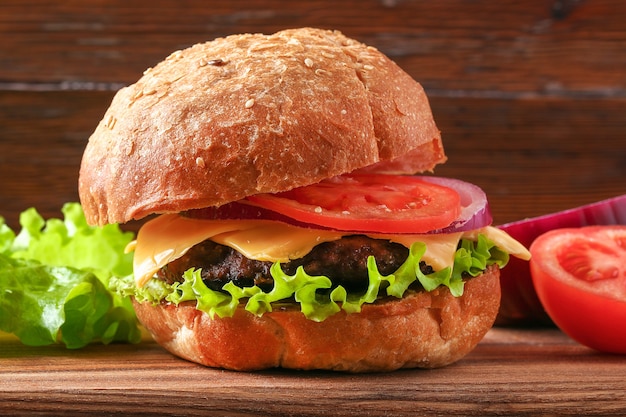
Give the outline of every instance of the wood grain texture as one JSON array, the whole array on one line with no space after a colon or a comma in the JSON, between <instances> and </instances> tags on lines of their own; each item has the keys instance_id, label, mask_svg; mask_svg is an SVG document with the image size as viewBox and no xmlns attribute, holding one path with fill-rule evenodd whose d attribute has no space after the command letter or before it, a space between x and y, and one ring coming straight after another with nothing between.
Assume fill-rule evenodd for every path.
<instances>
[{"instance_id":1,"label":"wood grain texture","mask_svg":"<svg viewBox=\"0 0 626 417\"><path fill-rule=\"evenodd\" d=\"M493 329L473 352L456 364L436 370L413 370L355 376L347 374L322 372L293 372L277 370L254 373L240 373L209 369L175 358L150 341L135 345L91 346L75 353L58 346L35 348L27 348L6 340L0 344L0 412L12 415L113 415L120 414L179 415L280 416L289 415L312 416L355 416L378 415L399 416L432 415L469 416L500 415L623 415L626 411L626 363L621 357L597 353L574 343L554 329L532 330Z\"/></svg>"},{"instance_id":2,"label":"wood grain texture","mask_svg":"<svg viewBox=\"0 0 626 417\"><path fill-rule=\"evenodd\" d=\"M616 0L579 1L575 0L489 1L470 2L455 0L428 2L401 0L292 1L268 0L263 1L237 0L227 2L188 1L181 3L157 0L146 3L112 0L89 3L74 1L57 2L42 0L29 1L27 6L22 0L5 0L0 7L0 33L3 37L0 81L20 83L48 83L73 88L96 88L133 82L146 67L152 66L174 50L231 33L254 32L270 33L288 27L312 26L342 30L348 35L380 48L423 84L428 91L446 95L462 92L474 94L557 95L579 95L624 96L626 57L624 50L626 35L623 24L626 11L623 2Z\"/></svg>"},{"instance_id":3,"label":"wood grain texture","mask_svg":"<svg viewBox=\"0 0 626 417\"><path fill-rule=\"evenodd\" d=\"M178 4L157 0L148 4L106 0L94 3L8 0L0 4L0 172L0 214L15 228L19 212L29 206L37 206L45 216L57 215L63 202L77 199L76 184L78 165L85 144L118 87L135 81L144 69L156 63L174 50L230 33L275 31L283 28L306 25L341 29L348 35L380 48L426 87L450 160L435 173L473 181L485 189L489 195L496 223L503 223L623 194L626 189L626 122L623 116L626 94L626 4L618 0L505 2L463 1L420 2L397 0L374 1L260 2L241 0L226 3L195 1Z\"/></svg>"},{"instance_id":4,"label":"wood grain texture","mask_svg":"<svg viewBox=\"0 0 626 417\"><path fill-rule=\"evenodd\" d=\"M626 120L623 116L626 105L626 99L572 99L563 98L512 100L502 99L433 97L430 102L442 135L449 162L436 168L436 175L460 178L481 186L488 194L495 223L502 223L553 212L623 194L626 190ZM47 217L58 216L62 204L67 201L77 201L77 174L83 149L89 136L112 98L112 92L77 91L19 92L0 90L0 213L13 228L17 227L19 212L34 205Z\"/></svg>"},{"instance_id":5,"label":"wood grain texture","mask_svg":"<svg viewBox=\"0 0 626 417\"><path fill-rule=\"evenodd\" d=\"M78 201L77 181L80 162L87 139L98 122L112 97L113 92L53 91L0 91L0 214L12 228L18 228L19 213L29 207L34 206L46 217L60 216L60 209L64 202Z\"/></svg>"},{"instance_id":6,"label":"wood grain texture","mask_svg":"<svg viewBox=\"0 0 626 417\"><path fill-rule=\"evenodd\" d=\"M298 25L332 28L379 48L425 86L450 160L435 173L475 182L487 191L496 223L503 223L588 203L626 193L626 2L615 0L464 1L362 0L331 1L235 0L226 2L201 0L133 2L117 0L80 1L3 0L0 5L0 213L14 229L18 227L18 212L35 205L45 217L59 216L62 203L77 200L77 170L85 143L119 87L136 81L143 71L177 49L232 33L271 32ZM272 371L252 374L241 374L203 368L173 357L148 340L138 345L91 346L78 352L59 347L27 348L12 340L0 339L0 414L5 415L275 415L445 415L456 416L509 415L626 415L626 362L623 357L599 354L576 344L554 329L494 329L472 354L460 362L445 369L360 376Z\"/></svg>"}]
</instances>

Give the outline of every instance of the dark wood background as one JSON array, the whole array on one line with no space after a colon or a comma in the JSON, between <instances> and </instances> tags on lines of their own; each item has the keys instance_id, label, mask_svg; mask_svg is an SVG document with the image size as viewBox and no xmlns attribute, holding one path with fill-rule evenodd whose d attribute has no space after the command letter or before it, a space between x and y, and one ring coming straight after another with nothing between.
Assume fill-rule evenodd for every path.
<instances>
[{"instance_id":1,"label":"dark wood background","mask_svg":"<svg viewBox=\"0 0 626 417\"><path fill-rule=\"evenodd\" d=\"M325 0L321 1L257 0L206 1L202 0L0 0L0 214L16 229L19 211L35 205L45 217L58 216L63 202L77 201L77 173L84 146L117 89L138 79L143 71L175 50L216 37L241 32L273 32L287 27L312 26L338 29L385 52L425 86L450 159L436 173L472 181L487 190L497 224L589 203L626 193L626 2L621 0ZM580 346L555 329L514 330L494 328L469 357L448 368L434 371L412 371L360 376L320 373L282 373L240 374L202 368L174 357L150 341L136 345L95 346L76 353L58 347L29 348L0 338L0 410L12 415L51 414L98 415L119 413L189 415L537 415L624 415L626 411L625 363L619 356L603 355Z\"/></svg>"},{"instance_id":2,"label":"dark wood background","mask_svg":"<svg viewBox=\"0 0 626 417\"><path fill-rule=\"evenodd\" d=\"M16 229L19 211L34 205L46 216L57 216L64 201L77 201L77 174L83 148L117 89L138 79L142 72L175 50L223 35L244 32L273 32L287 27L310 26L339 29L349 36L375 46L391 57L426 88L450 160L435 173L470 180L487 190L497 224L567 208L626 193L626 3L620 0L440 1L381 0L333 1L238 0L234 1L153 1L111 0L88 1L1 0L0 9L0 214Z\"/></svg>"}]
</instances>

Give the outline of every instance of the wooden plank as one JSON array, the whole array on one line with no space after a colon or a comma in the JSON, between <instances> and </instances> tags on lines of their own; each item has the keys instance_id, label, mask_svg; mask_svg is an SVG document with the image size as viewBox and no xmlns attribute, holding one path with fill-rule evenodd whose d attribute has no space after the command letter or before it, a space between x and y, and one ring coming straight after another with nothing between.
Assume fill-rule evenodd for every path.
<instances>
[{"instance_id":1,"label":"wooden plank","mask_svg":"<svg viewBox=\"0 0 626 417\"><path fill-rule=\"evenodd\" d=\"M482 187L488 195L496 224L568 209L626 193L626 120L622 115L626 100L523 99L519 100L483 99L466 100L433 98L432 102L433 112L442 132L445 148L449 158L446 164L435 169L438 175L455 177L470 181Z\"/></svg>"},{"instance_id":2,"label":"wooden plank","mask_svg":"<svg viewBox=\"0 0 626 417\"><path fill-rule=\"evenodd\" d=\"M145 341L138 345L93 345L78 351L70 351L60 346L31 348L4 339L0 345L0 413L14 415L51 414L74 415L132 413L157 413L161 415L299 415L303 416L424 415L474 416L491 415L622 415L626 410L626 362L619 356L600 354L576 344L555 329L497 329L492 330L473 352L456 364L437 370L410 370L379 374L354 375L324 372L299 372L275 370L252 373L238 373L205 368L171 356L153 342Z\"/></svg>"},{"instance_id":3,"label":"wooden plank","mask_svg":"<svg viewBox=\"0 0 626 417\"><path fill-rule=\"evenodd\" d=\"M117 0L52 2L45 0L3 0L0 4L0 182L0 214L16 229L19 211L34 205L47 217L58 216L62 203L77 200L77 175L83 148L118 87L135 81L144 70L177 49L219 36L244 32L273 32L287 27L312 26L334 28L382 50L425 86L450 159L435 173L475 182L488 192L496 224L585 204L626 192L626 117L626 3L619 0L538 0L530 2L445 0L434 2L391 0L288 2L282 0L211 2L196 0L175 3L159 0L143 3ZM173 415L466 415L626 415L626 363L621 356L599 354L576 344L555 329L494 329L467 358L445 369L356 376L318 372L270 371L246 374L203 368L172 356L148 339L138 345L93 346L73 352L59 346L29 348L0 335L0 415L168 414Z\"/></svg>"},{"instance_id":4,"label":"wooden plank","mask_svg":"<svg viewBox=\"0 0 626 417\"><path fill-rule=\"evenodd\" d=\"M11 227L17 229L19 213L29 207L34 206L46 217L59 217L63 202L78 201L77 183L80 161L89 136L102 116L112 97L112 92L10 92L0 92L0 213Z\"/></svg>"},{"instance_id":5,"label":"wooden plank","mask_svg":"<svg viewBox=\"0 0 626 417\"><path fill-rule=\"evenodd\" d=\"M435 97L430 101L442 135L449 162L436 168L436 175L460 178L481 186L488 194L496 223L503 223L585 204L626 193L626 161L626 120L623 116L626 99L601 100L591 99L569 100L451 98ZM77 183L80 161L86 142L111 100L113 92L82 91L16 92L0 92L0 213L13 228L17 227L18 213L30 206L38 207L46 217L59 216L59 209L65 201L77 201Z\"/></svg>"},{"instance_id":6,"label":"wooden plank","mask_svg":"<svg viewBox=\"0 0 626 417\"><path fill-rule=\"evenodd\" d=\"M36 88L40 83L78 89L115 88L135 81L144 69L157 63L174 50L217 37L240 32L272 32L288 27L315 26L342 30L348 35L377 47L394 59L433 94L445 96L459 94L488 95L623 97L626 93L626 30L626 3L619 0L598 0L583 2L572 0L519 2L515 1L469 2L458 0L423 2L389 0L292 2L277 0L258 2L247 0L224 2L187 1L182 5L161 0L142 3L117 0L100 1L95 5L78 1L52 2L41 0L30 1L27 8L21 0L5 0L0 5L0 79L7 89Z\"/></svg>"}]
</instances>

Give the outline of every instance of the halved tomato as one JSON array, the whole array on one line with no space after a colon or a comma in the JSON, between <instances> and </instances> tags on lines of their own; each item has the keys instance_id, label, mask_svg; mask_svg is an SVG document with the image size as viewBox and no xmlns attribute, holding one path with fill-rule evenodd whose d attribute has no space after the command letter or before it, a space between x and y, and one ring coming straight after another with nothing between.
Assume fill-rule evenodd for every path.
<instances>
[{"instance_id":1,"label":"halved tomato","mask_svg":"<svg viewBox=\"0 0 626 417\"><path fill-rule=\"evenodd\" d=\"M556 229L539 236L532 244L530 248L531 253L530 268L535 289L547 313L558 327L576 341L594 349L607 352L626 354L626 226L592 226L577 228Z\"/></svg>"},{"instance_id":2,"label":"halved tomato","mask_svg":"<svg viewBox=\"0 0 626 417\"><path fill-rule=\"evenodd\" d=\"M461 212L461 204L458 192L448 187L424 181L414 176L382 175L343 175L311 185L276 194L263 194L247 197L248 201L263 208L271 210L299 221L344 231L351 231L389 233L424 233L446 227L458 217Z\"/></svg>"}]
</instances>

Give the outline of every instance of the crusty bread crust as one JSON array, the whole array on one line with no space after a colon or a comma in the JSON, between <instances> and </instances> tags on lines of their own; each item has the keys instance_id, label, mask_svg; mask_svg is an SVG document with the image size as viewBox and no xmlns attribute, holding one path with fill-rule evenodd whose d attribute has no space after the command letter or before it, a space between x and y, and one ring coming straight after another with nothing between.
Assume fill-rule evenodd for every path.
<instances>
[{"instance_id":1,"label":"crusty bread crust","mask_svg":"<svg viewBox=\"0 0 626 417\"><path fill-rule=\"evenodd\" d=\"M89 224L124 222L154 213L174 212L228 203L256 193L272 193L318 182L323 179L375 164L376 170L409 174L429 170L446 159L424 89L393 62L377 50L348 38L338 32L304 28L284 31L272 35L250 34L221 38L176 52L144 74L136 83L119 90L89 141L80 167L79 194Z\"/></svg>"},{"instance_id":2,"label":"crusty bread crust","mask_svg":"<svg viewBox=\"0 0 626 417\"><path fill-rule=\"evenodd\" d=\"M240 307L232 318L212 318L196 309L194 303L166 304L134 303L138 317L157 342L174 354L188 360L212 367L243 371L258 370L277 367L307 370L319 369L353 372L373 372L390 371L402 368L433 368L445 366L459 360L473 349L493 325L500 303L499 268L494 265L483 274L466 282L464 296L456 298L445 287L434 291L413 293L399 300L390 298L385 301L363 306L361 313L348 314L343 311L319 323L307 319L296 309L276 310L258 317Z\"/></svg>"}]
</instances>

